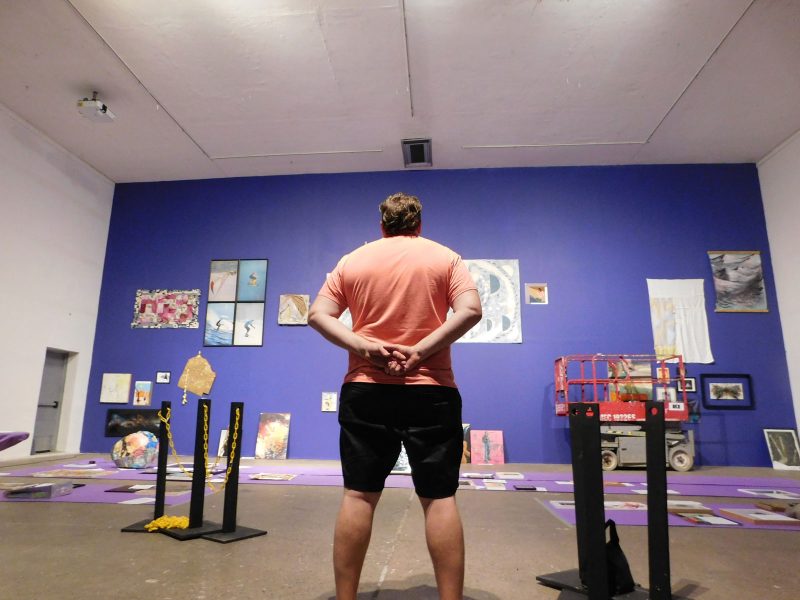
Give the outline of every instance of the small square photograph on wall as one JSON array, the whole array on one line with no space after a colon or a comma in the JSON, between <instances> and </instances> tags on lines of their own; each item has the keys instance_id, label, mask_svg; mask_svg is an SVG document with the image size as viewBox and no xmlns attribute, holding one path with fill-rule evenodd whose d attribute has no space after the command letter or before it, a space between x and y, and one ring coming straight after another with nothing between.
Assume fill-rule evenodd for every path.
<instances>
[{"instance_id":1,"label":"small square photograph on wall","mask_svg":"<svg viewBox=\"0 0 800 600\"><path fill-rule=\"evenodd\" d=\"M544 305L548 304L548 283L525 283L525 300L526 304L533 304Z\"/></svg>"}]
</instances>

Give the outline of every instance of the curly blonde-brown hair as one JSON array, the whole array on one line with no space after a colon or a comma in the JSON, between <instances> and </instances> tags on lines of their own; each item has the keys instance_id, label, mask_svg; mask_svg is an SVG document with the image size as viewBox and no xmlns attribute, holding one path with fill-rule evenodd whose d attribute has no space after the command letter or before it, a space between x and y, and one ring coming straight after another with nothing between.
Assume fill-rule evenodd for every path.
<instances>
[{"instance_id":1,"label":"curly blonde-brown hair","mask_svg":"<svg viewBox=\"0 0 800 600\"><path fill-rule=\"evenodd\" d=\"M380 205L381 223L386 236L408 235L417 234L421 221L422 204L417 197L403 193L395 193L386 198Z\"/></svg>"}]
</instances>

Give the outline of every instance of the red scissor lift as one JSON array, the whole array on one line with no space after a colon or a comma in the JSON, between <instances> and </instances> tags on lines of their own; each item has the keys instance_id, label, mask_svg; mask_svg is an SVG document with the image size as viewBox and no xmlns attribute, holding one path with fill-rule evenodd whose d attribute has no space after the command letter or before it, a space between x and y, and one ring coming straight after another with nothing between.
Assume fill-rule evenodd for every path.
<instances>
[{"instance_id":1,"label":"red scissor lift","mask_svg":"<svg viewBox=\"0 0 800 600\"><path fill-rule=\"evenodd\" d=\"M689 471L694 465L694 442L693 431L684 432L679 424L688 420L689 410L686 396L684 363L681 355L660 356L648 354L578 354L559 357L555 361L554 370L556 415L568 416L570 403L598 403L600 413L602 444L602 470L610 471L620 466L645 466L646 462L644 433L639 423L645 421L646 402L652 399L664 401L664 412L667 465L678 471Z\"/></svg>"}]
</instances>

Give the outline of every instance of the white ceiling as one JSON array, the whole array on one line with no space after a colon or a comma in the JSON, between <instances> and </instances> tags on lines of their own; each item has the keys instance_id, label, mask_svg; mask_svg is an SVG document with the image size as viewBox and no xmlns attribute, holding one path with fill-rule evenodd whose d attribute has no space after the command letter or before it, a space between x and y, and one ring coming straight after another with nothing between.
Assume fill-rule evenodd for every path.
<instances>
[{"instance_id":1,"label":"white ceiling","mask_svg":"<svg viewBox=\"0 0 800 600\"><path fill-rule=\"evenodd\" d=\"M721 162L755 162L800 130L800 0L0 0L0 102L115 182L303 173L402 170L401 138L432 137L434 168ZM76 101L95 90L117 117L110 125L91 122L78 115Z\"/></svg>"}]
</instances>

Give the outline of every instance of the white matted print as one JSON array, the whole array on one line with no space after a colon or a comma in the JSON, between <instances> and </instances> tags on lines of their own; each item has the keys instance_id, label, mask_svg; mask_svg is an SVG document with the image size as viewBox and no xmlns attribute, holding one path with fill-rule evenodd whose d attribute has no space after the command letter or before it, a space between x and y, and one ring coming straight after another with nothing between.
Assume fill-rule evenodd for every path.
<instances>
[{"instance_id":1,"label":"white matted print","mask_svg":"<svg viewBox=\"0 0 800 600\"><path fill-rule=\"evenodd\" d=\"M233 346L259 346L263 345L263 325L264 303L258 302L248 303L237 303L236 308L236 313L233 336Z\"/></svg>"},{"instance_id":2,"label":"white matted print","mask_svg":"<svg viewBox=\"0 0 800 600\"><path fill-rule=\"evenodd\" d=\"M110 403L127 404L130 390L132 374L128 373L104 373L102 380L100 398L100 403Z\"/></svg>"},{"instance_id":3,"label":"white matted print","mask_svg":"<svg viewBox=\"0 0 800 600\"><path fill-rule=\"evenodd\" d=\"M480 322L457 341L464 343L522 343L520 297L519 261L515 259L473 259L464 261L477 287L483 311L483 316Z\"/></svg>"},{"instance_id":4,"label":"white matted print","mask_svg":"<svg viewBox=\"0 0 800 600\"><path fill-rule=\"evenodd\" d=\"M797 434L793 429L764 429L764 433L766 440L773 468L780 470L800 470L800 447Z\"/></svg>"},{"instance_id":5,"label":"white matted print","mask_svg":"<svg viewBox=\"0 0 800 600\"><path fill-rule=\"evenodd\" d=\"M322 392L321 403L321 412L336 412L338 403L338 397L337 392Z\"/></svg>"},{"instance_id":6,"label":"white matted print","mask_svg":"<svg viewBox=\"0 0 800 600\"><path fill-rule=\"evenodd\" d=\"M278 325L308 325L308 315L310 303L310 296L303 294L280 294L278 321Z\"/></svg>"},{"instance_id":7,"label":"white matted print","mask_svg":"<svg viewBox=\"0 0 800 600\"><path fill-rule=\"evenodd\" d=\"M548 294L548 283L525 283L525 300L526 304L545 305L549 303Z\"/></svg>"}]
</instances>

